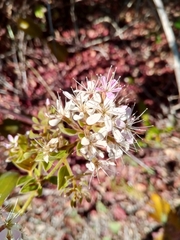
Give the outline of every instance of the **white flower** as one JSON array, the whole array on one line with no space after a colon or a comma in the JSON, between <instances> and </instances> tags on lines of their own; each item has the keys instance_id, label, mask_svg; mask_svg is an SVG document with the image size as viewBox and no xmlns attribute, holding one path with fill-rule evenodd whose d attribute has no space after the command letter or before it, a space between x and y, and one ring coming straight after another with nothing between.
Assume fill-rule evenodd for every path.
<instances>
[{"instance_id":1,"label":"white flower","mask_svg":"<svg viewBox=\"0 0 180 240\"><path fill-rule=\"evenodd\" d=\"M114 79L115 72L112 72L111 77L110 75L111 71L111 67L106 78L106 76L99 76L98 83L96 90L99 92L100 92L104 95L109 99L114 100L119 92L121 91L122 87L120 86L118 81Z\"/></svg>"},{"instance_id":2,"label":"white flower","mask_svg":"<svg viewBox=\"0 0 180 240\"><path fill-rule=\"evenodd\" d=\"M86 107L85 103L88 99L88 96L86 96L82 93L79 93L74 96L70 94L67 92L63 92L64 95L69 99L70 99L69 103L73 119L76 121L83 119L85 117L87 110L86 112Z\"/></svg>"},{"instance_id":3,"label":"white flower","mask_svg":"<svg viewBox=\"0 0 180 240\"><path fill-rule=\"evenodd\" d=\"M9 134L7 137L9 141L9 143L5 144L5 146L7 149L11 148L15 147L13 148L17 147L18 143L19 134L18 136L17 134L14 138L13 136Z\"/></svg>"},{"instance_id":4,"label":"white flower","mask_svg":"<svg viewBox=\"0 0 180 240\"><path fill-rule=\"evenodd\" d=\"M86 123L89 125L93 125L98 122L99 122L102 116L102 114L100 113L95 113L91 115L86 119Z\"/></svg>"},{"instance_id":5,"label":"white flower","mask_svg":"<svg viewBox=\"0 0 180 240\"><path fill-rule=\"evenodd\" d=\"M46 163L50 162L49 161L49 153L54 152L52 151L56 152L57 150L58 145L59 141L59 139L57 138L52 138L47 144L43 146L43 158Z\"/></svg>"},{"instance_id":6,"label":"white flower","mask_svg":"<svg viewBox=\"0 0 180 240\"><path fill-rule=\"evenodd\" d=\"M49 121L49 125L53 127L57 125L62 120L64 116L68 118L70 118L70 113L71 107L70 102L66 102L65 105L65 107L63 107L63 104L61 99L59 95L58 98L56 101L56 112L55 114L47 115L50 119Z\"/></svg>"},{"instance_id":7,"label":"white flower","mask_svg":"<svg viewBox=\"0 0 180 240\"><path fill-rule=\"evenodd\" d=\"M91 181L93 177L97 177L99 182L100 182L98 174L98 173L101 169L106 175L108 175L107 171L109 172L112 166L114 168L116 166L115 162L107 160L97 160L95 157L93 160L88 163L86 163L86 166L89 171L92 172L89 183L91 183Z\"/></svg>"},{"instance_id":8,"label":"white flower","mask_svg":"<svg viewBox=\"0 0 180 240\"><path fill-rule=\"evenodd\" d=\"M56 114L53 114L49 116L50 118L49 122L50 126L54 127L55 126L62 120L64 114L64 110L61 99L60 100L60 96L56 101Z\"/></svg>"},{"instance_id":9,"label":"white flower","mask_svg":"<svg viewBox=\"0 0 180 240\"><path fill-rule=\"evenodd\" d=\"M35 139L35 141L39 144L41 148L40 149L40 153L41 151L43 155L43 159L47 164L49 161L49 154L52 152L56 152L58 147L59 139L57 138L52 138L48 143L42 144ZM39 161L39 157L38 160L36 161Z\"/></svg>"},{"instance_id":10,"label":"white flower","mask_svg":"<svg viewBox=\"0 0 180 240\"><path fill-rule=\"evenodd\" d=\"M124 138L129 144L133 144L134 143L134 139L135 139L133 134L132 133L130 129L126 128L122 130L121 133Z\"/></svg>"},{"instance_id":11,"label":"white flower","mask_svg":"<svg viewBox=\"0 0 180 240\"><path fill-rule=\"evenodd\" d=\"M108 155L110 159L118 159L122 157L124 153L127 153L128 152L130 148L130 144L126 141L124 140L126 139L121 139L123 140L119 143L108 142L107 149Z\"/></svg>"},{"instance_id":12,"label":"white flower","mask_svg":"<svg viewBox=\"0 0 180 240\"><path fill-rule=\"evenodd\" d=\"M117 159L122 157L123 153L128 153L129 149L135 148L136 138L138 128L134 127L133 125L138 122L141 115L136 118L132 113L134 109L123 103L123 99L118 101L117 97L122 88L118 80L114 79L115 74L110 67L110 69L107 76L100 75L97 81L94 80L90 81L87 78L85 83L76 83L78 84L75 90L73 90L72 94L64 90L63 93L66 98L64 108L62 102L59 96L56 105L56 112L50 115L49 125L56 126L60 121L65 122L68 126L66 127L76 130L77 134L81 139L81 143L79 151L86 159L90 160L98 158L104 159L105 153L107 153L110 159ZM56 148L50 146L53 142L49 142L43 147L44 161L49 162L49 154L51 150L56 152ZM97 169L96 163L92 161L87 166L91 169ZM53 145L57 145L56 141ZM82 139L82 132L84 136Z\"/></svg>"},{"instance_id":13,"label":"white flower","mask_svg":"<svg viewBox=\"0 0 180 240\"><path fill-rule=\"evenodd\" d=\"M132 132L133 128L132 126L135 120L135 119L132 115L131 117L132 111L133 110L129 107L127 107L124 114L123 114L119 116L115 119L115 126L113 130L113 134L117 142L121 142L122 136L129 144L133 144L135 139L133 134Z\"/></svg>"},{"instance_id":14,"label":"white flower","mask_svg":"<svg viewBox=\"0 0 180 240\"><path fill-rule=\"evenodd\" d=\"M50 106L50 101L48 97L46 100L46 105L47 107Z\"/></svg>"},{"instance_id":15,"label":"white flower","mask_svg":"<svg viewBox=\"0 0 180 240\"><path fill-rule=\"evenodd\" d=\"M125 121L127 118L127 110L128 106L126 105L121 105L112 109L112 114L116 116L120 116L118 117L122 119L121 120Z\"/></svg>"},{"instance_id":16,"label":"white flower","mask_svg":"<svg viewBox=\"0 0 180 240\"><path fill-rule=\"evenodd\" d=\"M108 142L107 150L109 158L113 159L111 158L117 159L122 157L123 153L122 147L120 147L120 145L112 143L111 141L109 144Z\"/></svg>"},{"instance_id":17,"label":"white flower","mask_svg":"<svg viewBox=\"0 0 180 240\"><path fill-rule=\"evenodd\" d=\"M112 127L112 116L113 110L115 106L115 102L107 98L105 98L104 101L98 102L93 100L88 101L86 105L91 109L95 110L94 111L94 113L89 114L90 116L86 119L86 123L89 125L92 125L96 123L104 123L106 128L107 132L111 131Z\"/></svg>"},{"instance_id":18,"label":"white flower","mask_svg":"<svg viewBox=\"0 0 180 240\"><path fill-rule=\"evenodd\" d=\"M78 88L82 87L82 89L78 89L74 90L74 93L84 94L82 95L89 97L87 98L91 98L91 97L95 92L96 94L96 91L97 81L91 80L90 82L87 78L86 80L86 84L81 83L77 82L80 87Z\"/></svg>"},{"instance_id":19,"label":"white flower","mask_svg":"<svg viewBox=\"0 0 180 240\"><path fill-rule=\"evenodd\" d=\"M114 138L115 139L117 143L123 143L121 142L126 141L130 144L133 144L134 142L134 137L131 131L127 128L121 129L123 130L116 128L118 127L113 127L112 131Z\"/></svg>"},{"instance_id":20,"label":"white flower","mask_svg":"<svg viewBox=\"0 0 180 240\"><path fill-rule=\"evenodd\" d=\"M99 133L91 133L87 136L82 138L81 140L82 148L81 146L80 151L87 159L91 159L97 156L103 158L104 156L104 155L103 151L99 150L102 148L106 148L107 144L107 143L104 139L103 135Z\"/></svg>"}]
</instances>

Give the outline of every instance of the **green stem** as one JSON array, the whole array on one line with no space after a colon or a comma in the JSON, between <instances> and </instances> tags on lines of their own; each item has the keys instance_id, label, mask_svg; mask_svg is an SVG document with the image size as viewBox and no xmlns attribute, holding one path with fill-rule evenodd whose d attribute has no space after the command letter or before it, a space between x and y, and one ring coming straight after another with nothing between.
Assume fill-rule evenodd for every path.
<instances>
[{"instance_id":1,"label":"green stem","mask_svg":"<svg viewBox=\"0 0 180 240\"><path fill-rule=\"evenodd\" d=\"M63 162L64 164L67 168L70 175L71 176L73 176L73 173L70 166L69 165L69 164L66 158L62 160L64 161Z\"/></svg>"},{"instance_id":2,"label":"green stem","mask_svg":"<svg viewBox=\"0 0 180 240\"><path fill-rule=\"evenodd\" d=\"M25 214L25 212L32 201L33 199L37 194L34 190L30 195L29 197L23 206L20 211L20 215L22 215L24 212Z\"/></svg>"},{"instance_id":3,"label":"green stem","mask_svg":"<svg viewBox=\"0 0 180 240\"><path fill-rule=\"evenodd\" d=\"M41 176L42 170L43 167L42 162L39 162L38 168L39 176Z\"/></svg>"},{"instance_id":4,"label":"green stem","mask_svg":"<svg viewBox=\"0 0 180 240\"><path fill-rule=\"evenodd\" d=\"M70 175L70 176L74 176L74 175L68 162L67 159L63 159L63 162L64 164L67 168ZM72 184L73 182L73 187L77 186L75 185L77 184L75 179L74 178Z\"/></svg>"},{"instance_id":5,"label":"green stem","mask_svg":"<svg viewBox=\"0 0 180 240\"><path fill-rule=\"evenodd\" d=\"M62 159L58 161L58 162L55 166L46 177L46 179L47 179L52 176L53 176L56 171L57 171L60 166L64 161L62 160L64 160L62 157Z\"/></svg>"}]
</instances>

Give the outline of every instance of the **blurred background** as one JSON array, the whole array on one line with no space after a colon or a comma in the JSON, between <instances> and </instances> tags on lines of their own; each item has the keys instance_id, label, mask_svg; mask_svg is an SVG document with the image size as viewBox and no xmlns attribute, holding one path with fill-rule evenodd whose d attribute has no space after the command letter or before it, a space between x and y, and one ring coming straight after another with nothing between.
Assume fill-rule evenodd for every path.
<instances>
[{"instance_id":1,"label":"blurred background","mask_svg":"<svg viewBox=\"0 0 180 240\"><path fill-rule=\"evenodd\" d=\"M69 203L65 198L59 196L55 189L46 189L43 197L34 200L32 207L26 215L21 219L26 239L69 240L77 239L130 240L148 239L159 240L180 240L180 215L178 209L180 202L180 118L179 92L174 71L174 53L169 47L168 38L158 14L157 7L154 0L58 0L45 1L35 0L28 1L16 0L0 0L0 7L0 149L1 153L0 166L1 173L14 167L5 162L6 157L3 146L8 134L24 133L31 128L31 117L36 116L40 108L45 105L47 97L53 104L60 89L69 91L76 86L75 80L82 83L86 78L95 79L97 74L106 74L111 66L116 69L116 76L126 88L123 94L127 97L130 104L135 104L135 111L138 115L147 108L142 118L142 126L147 126L147 131L138 142L141 148L138 152L133 154L154 170L153 174L140 167L126 156L118 166L120 174L114 179L106 176L100 185L95 179L91 186L92 198L92 203L85 202L76 209L70 208ZM170 25L166 27L173 31L178 50L180 47L180 5L178 0L163 0L164 12L168 18ZM73 166L77 168L82 164L76 159L72 159Z\"/></svg>"}]
</instances>

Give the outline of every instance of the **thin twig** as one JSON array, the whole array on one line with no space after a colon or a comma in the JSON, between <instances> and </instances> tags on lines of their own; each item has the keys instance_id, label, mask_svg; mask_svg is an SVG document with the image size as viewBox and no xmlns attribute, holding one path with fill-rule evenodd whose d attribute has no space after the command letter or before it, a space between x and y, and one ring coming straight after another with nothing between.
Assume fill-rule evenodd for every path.
<instances>
[{"instance_id":1,"label":"thin twig","mask_svg":"<svg viewBox=\"0 0 180 240\"><path fill-rule=\"evenodd\" d=\"M28 88L28 83L26 69L26 60L25 53L26 51L24 39L25 35L24 32L20 31L19 34L19 41L18 48L19 46L18 56L20 61L19 62L20 67L19 67L21 75L22 81L22 87L26 92Z\"/></svg>"},{"instance_id":2,"label":"thin twig","mask_svg":"<svg viewBox=\"0 0 180 240\"><path fill-rule=\"evenodd\" d=\"M7 115L8 115L9 118L18 120L29 125L32 125L33 123L31 119L31 118L28 117L21 114L16 113L11 110L12 109L7 109L2 106L0 106L0 113L4 115L2 116Z\"/></svg>"},{"instance_id":3,"label":"thin twig","mask_svg":"<svg viewBox=\"0 0 180 240\"><path fill-rule=\"evenodd\" d=\"M20 92L19 90L15 88L7 81L6 80L4 76L0 74L0 86L4 86L2 87L7 88L7 90L11 91L16 94L18 95ZM3 89L0 90L3 94L5 92L6 95L7 93L8 92Z\"/></svg>"},{"instance_id":4,"label":"thin twig","mask_svg":"<svg viewBox=\"0 0 180 240\"><path fill-rule=\"evenodd\" d=\"M79 49L84 49L98 45L102 44L103 43L107 42L113 39L114 38L119 37L122 41L123 37L123 33L130 27L133 26L134 22L125 26L126 27L120 28L118 25L113 19L108 16L104 16L104 17L99 18L94 21L93 20L93 24L105 23L106 22L108 23L114 28L115 32L113 36L107 36L98 38L90 41L91 42L84 43L80 45L79 44ZM73 48L71 48L67 50L69 51L67 52L74 52L77 50ZM128 48L126 47L127 52L128 52Z\"/></svg>"},{"instance_id":5,"label":"thin twig","mask_svg":"<svg viewBox=\"0 0 180 240\"><path fill-rule=\"evenodd\" d=\"M47 91L48 93L55 102L57 98L53 91L52 91L46 82L41 76L37 70L29 65L28 66L29 68L37 78L37 79L44 87Z\"/></svg>"},{"instance_id":6,"label":"thin twig","mask_svg":"<svg viewBox=\"0 0 180 240\"><path fill-rule=\"evenodd\" d=\"M77 20L75 12L75 2L74 0L70 0L71 5L70 10L71 19L74 27L75 35L75 39L76 45L79 45L80 43L78 35L79 34L79 30L77 24Z\"/></svg>"},{"instance_id":7,"label":"thin twig","mask_svg":"<svg viewBox=\"0 0 180 240\"><path fill-rule=\"evenodd\" d=\"M112 25L112 27L115 29L116 33L115 31L115 36L117 36L121 39L123 39L123 34L122 36L123 32L130 26L125 26L124 28L120 28L116 22L108 16L104 16L104 17L98 19L94 21L94 24L98 24L104 22L106 22Z\"/></svg>"},{"instance_id":8,"label":"thin twig","mask_svg":"<svg viewBox=\"0 0 180 240\"><path fill-rule=\"evenodd\" d=\"M166 12L164 8L164 6L162 0L153 0L154 3L156 7L159 17L161 21L162 26L168 42L170 48L173 54L174 62L174 71L176 79L179 95L179 99L180 97L180 58L178 48L176 42L175 36L171 26Z\"/></svg>"},{"instance_id":9,"label":"thin twig","mask_svg":"<svg viewBox=\"0 0 180 240\"><path fill-rule=\"evenodd\" d=\"M51 7L49 3L46 4L47 6L48 22L49 26L50 35L54 37L54 30L52 20L51 11Z\"/></svg>"},{"instance_id":10,"label":"thin twig","mask_svg":"<svg viewBox=\"0 0 180 240\"><path fill-rule=\"evenodd\" d=\"M97 24L105 22L107 22L112 25L115 30L115 32L113 36L107 36L95 39L91 41L80 45L79 48L80 49L84 49L98 45L109 41L116 37L120 37L118 38L123 39L123 35L122 34L127 30L130 25L127 26L122 28L119 27L116 22L113 21L110 17L106 16L95 20L93 23L93 24ZM67 49L69 50L67 51L70 52L74 53L77 50L73 48L75 47Z\"/></svg>"}]
</instances>

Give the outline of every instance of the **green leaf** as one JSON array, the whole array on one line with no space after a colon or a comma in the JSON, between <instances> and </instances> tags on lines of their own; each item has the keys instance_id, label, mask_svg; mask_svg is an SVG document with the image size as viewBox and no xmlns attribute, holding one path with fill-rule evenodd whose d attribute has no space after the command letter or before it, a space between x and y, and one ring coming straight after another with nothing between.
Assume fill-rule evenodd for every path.
<instances>
[{"instance_id":1,"label":"green leaf","mask_svg":"<svg viewBox=\"0 0 180 240\"><path fill-rule=\"evenodd\" d=\"M69 136L72 136L77 135L77 131L73 129L69 128L64 128L63 124L62 126L61 124L60 127L61 132Z\"/></svg>"},{"instance_id":2,"label":"green leaf","mask_svg":"<svg viewBox=\"0 0 180 240\"><path fill-rule=\"evenodd\" d=\"M53 156L55 159L59 159L66 158L68 155L67 150L60 150L58 153Z\"/></svg>"},{"instance_id":3,"label":"green leaf","mask_svg":"<svg viewBox=\"0 0 180 240\"><path fill-rule=\"evenodd\" d=\"M30 129L29 136L30 139L35 139L40 138L40 135L35 133L31 130Z\"/></svg>"},{"instance_id":4,"label":"green leaf","mask_svg":"<svg viewBox=\"0 0 180 240\"><path fill-rule=\"evenodd\" d=\"M38 113L38 117L40 120L44 120L45 116L45 110L44 109L40 109L40 111Z\"/></svg>"},{"instance_id":5,"label":"green leaf","mask_svg":"<svg viewBox=\"0 0 180 240\"><path fill-rule=\"evenodd\" d=\"M26 152L28 147L28 141L27 136L21 135L19 135L18 142L18 144L23 151L24 152Z\"/></svg>"},{"instance_id":6,"label":"green leaf","mask_svg":"<svg viewBox=\"0 0 180 240\"><path fill-rule=\"evenodd\" d=\"M57 42L54 40L50 41L48 41L47 44L52 53L57 59L59 62L63 62L66 61L68 54L67 50L65 46L61 45Z\"/></svg>"},{"instance_id":7,"label":"green leaf","mask_svg":"<svg viewBox=\"0 0 180 240\"><path fill-rule=\"evenodd\" d=\"M44 153L39 151L35 158L36 163L37 162L39 162L43 161L44 154L42 154Z\"/></svg>"},{"instance_id":8,"label":"green leaf","mask_svg":"<svg viewBox=\"0 0 180 240\"><path fill-rule=\"evenodd\" d=\"M77 144L76 140L75 142L69 144L62 147L61 150L61 151L65 150L67 155L66 157L72 152L74 148Z\"/></svg>"},{"instance_id":9,"label":"green leaf","mask_svg":"<svg viewBox=\"0 0 180 240\"><path fill-rule=\"evenodd\" d=\"M17 186L19 186L23 185L33 179L33 177L29 176L28 174L27 176L23 176L18 179Z\"/></svg>"},{"instance_id":10,"label":"green leaf","mask_svg":"<svg viewBox=\"0 0 180 240\"><path fill-rule=\"evenodd\" d=\"M53 161L49 161L47 164L45 161L42 162L44 170L47 171L52 167L53 163Z\"/></svg>"},{"instance_id":11,"label":"green leaf","mask_svg":"<svg viewBox=\"0 0 180 240\"><path fill-rule=\"evenodd\" d=\"M32 117L32 120L35 124L39 124L39 120L35 117Z\"/></svg>"},{"instance_id":12,"label":"green leaf","mask_svg":"<svg viewBox=\"0 0 180 240\"><path fill-rule=\"evenodd\" d=\"M28 172L32 170L33 168L37 163L36 163L30 159L25 159L27 160L18 163L14 161L13 162L17 167L25 171L29 171Z\"/></svg>"},{"instance_id":13,"label":"green leaf","mask_svg":"<svg viewBox=\"0 0 180 240\"><path fill-rule=\"evenodd\" d=\"M153 127L147 130L149 131L146 132L146 136L145 137L146 141L150 141L154 140L158 142L159 140L160 142L160 136L161 130L156 127Z\"/></svg>"},{"instance_id":14,"label":"green leaf","mask_svg":"<svg viewBox=\"0 0 180 240\"><path fill-rule=\"evenodd\" d=\"M34 20L28 17L26 18L20 18L17 20L17 24L18 28L25 32L27 34L34 38L42 38L43 34L42 30L41 29L34 21Z\"/></svg>"},{"instance_id":15,"label":"green leaf","mask_svg":"<svg viewBox=\"0 0 180 240\"><path fill-rule=\"evenodd\" d=\"M66 166L65 166L61 167L61 168L58 172L58 180L57 178L58 182L58 190L59 190L63 187L66 182L66 178L65 177L69 176L69 174L68 170Z\"/></svg>"},{"instance_id":16,"label":"green leaf","mask_svg":"<svg viewBox=\"0 0 180 240\"><path fill-rule=\"evenodd\" d=\"M85 125L85 123L83 121L79 120L78 122L81 128L82 126L82 129Z\"/></svg>"},{"instance_id":17,"label":"green leaf","mask_svg":"<svg viewBox=\"0 0 180 240\"><path fill-rule=\"evenodd\" d=\"M41 175L41 170L37 167L38 168L34 168L34 172L35 176L40 177ZM40 162L39 164L41 164Z\"/></svg>"},{"instance_id":18,"label":"green leaf","mask_svg":"<svg viewBox=\"0 0 180 240\"><path fill-rule=\"evenodd\" d=\"M34 159L37 153L36 152L33 148L32 150L27 151L22 154L21 154L19 158L15 160L17 164L21 163L22 162L26 162L24 161L28 162L32 162L32 159L34 162Z\"/></svg>"},{"instance_id":19,"label":"green leaf","mask_svg":"<svg viewBox=\"0 0 180 240\"><path fill-rule=\"evenodd\" d=\"M78 133L78 137L81 139L85 136L84 133L80 133L79 135Z\"/></svg>"},{"instance_id":20,"label":"green leaf","mask_svg":"<svg viewBox=\"0 0 180 240\"><path fill-rule=\"evenodd\" d=\"M46 180L50 181L49 182L55 185L57 185L57 176L52 176Z\"/></svg>"},{"instance_id":21,"label":"green leaf","mask_svg":"<svg viewBox=\"0 0 180 240\"><path fill-rule=\"evenodd\" d=\"M37 18L43 19L45 15L46 9L46 7L42 5L37 5L35 8L35 9L34 13Z\"/></svg>"},{"instance_id":22,"label":"green leaf","mask_svg":"<svg viewBox=\"0 0 180 240\"><path fill-rule=\"evenodd\" d=\"M39 197L40 195L41 197L43 190L42 186L39 186L37 192Z\"/></svg>"},{"instance_id":23,"label":"green leaf","mask_svg":"<svg viewBox=\"0 0 180 240\"><path fill-rule=\"evenodd\" d=\"M157 35L156 38L156 42L157 44L161 43L162 39L160 35Z\"/></svg>"},{"instance_id":24,"label":"green leaf","mask_svg":"<svg viewBox=\"0 0 180 240\"><path fill-rule=\"evenodd\" d=\"M26 159L30 159L33 154L36 154L36 151L35 150L31 150L29 151L24 153L23 156L23 161L28 160Z\"/></svg>"},{"instance_id":25,"label":"green leaf","mask_svg":"<svg viewBox=\"0 0 180 240\"><path fill-rule=\"evenodd\" d=\"M112 233L117 234L118 234L119 230L120 230L121 226L120 222L115 221L111 221L109 224L109 229L110 229Z\"/></svg>"},{"instance_id":26,"label":"green leaf","mask_svg":"<svg viewBox=\"0 0 180 240\"><path fill-rule=\"evenodd\" d=\"M82 147L82 145L80 141L79 141L76 146L76 152L77 156L82 156L82 152L81 154L80 150Z\"/></svg>"},{"instance_id":27,"label":"green leaf","mask_svg":"<svg viewBox=\"0 0 180 240\"><path fill-rule=\"evenodd\" d=\"M32 128L34 129L32 130L38 131L42 130L41 129L40 125L37 125L33 124Z\"/></svg>"},{"instance_id":28,"label":"green leaf","mask_svg":"<svg viewBox=\"0 0 180 240\"><path fill-rule=\"evenodd\" d=\"M33 179L32 180L28 182L28 183L24 185L20 191L22 193L27 193L28 192L37 190L39 186L38 186L37 182Z\"/></svg>"},{"instance_id":29,"label":"green leaf","mask_svg":"<svg viewBox=\"0 0 180 240\"><path fill-rule=\"evenodd\" d=\"M178 19L174 24L175 28L180 29L180 19Z\"/></svg>"},{"instance_id":30,"label":"green leaf","mask_svg":"<svg viewBox=\"0 0 180 240\"><path fill-rule=\"evenodd\" d=\"M16 172L5 172L7 173L3 173L0 177L0 206L2 206L2 204L3 204L5 200L13 190L15 188L17 181L19 177L19 174Z\"/></svg>"}]
</instances>

